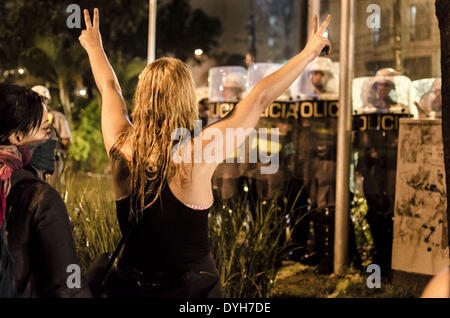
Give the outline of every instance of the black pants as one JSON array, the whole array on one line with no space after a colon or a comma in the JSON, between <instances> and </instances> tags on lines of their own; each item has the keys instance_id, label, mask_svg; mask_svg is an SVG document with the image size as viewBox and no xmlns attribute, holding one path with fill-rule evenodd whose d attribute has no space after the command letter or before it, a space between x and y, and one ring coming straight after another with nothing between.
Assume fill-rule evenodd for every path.
<instances>
[{"instance_id":1,"label":"black pants","mask_svg":"<svg viewBox=\"0 0 450 318\"><path fill-rule=\"evenodd\" d=\"M124 263L120 261L118 267L110 274L107 284L109 296L113 298L127 298L131 297L146 298L223 298L223 291L216 266L211 254L199 260L194 264L190 264L183 269L184 273L177 275L165 273L158 273L154 279L145 281L136 275Z\"/></svg>"},{"instance_id":2,"label":"black pants","mask_svg":"<svg viewBox=\"0 0 450 318\"><path fill-rule=\"evenodd\" d=\"M320 256L320 262L317 270L321 273L328 274L333 272L334 256L334 230L335 212L334 208L328 208L326 209L317 209L312 212L313 218L316 247L317 252Z\"/></svg>"},{"instance_id":3,"label":"black pants","mask_svg":"<svg viewBox=\"0 0 450 318\"><path fill-rule=\"evenodd\" d=\"M318 270L320 273L329 274L333 272L334 264L334 260L335 212L335 208L333 207L323 209L317 209L312 212L313 217L316 247L317 252L320 256L320 260ZM355 230L353 223L349 216L348 223L348 254L349 263L353 264L354 267L358 269L362 269L362 262L357 248Z\"/></svg>"},{"instance_id":4,"label":"black pants","mask_svg":"<svg viewBox=\"0 0 450 318\"><path fill-rule=\"evenodd\" d=\"M391 270L392 242L393 244L393 225L392 214L384 214L376 213L376 210L369 208L366 218L370 228L374 243L374 250L373 263L380 266L382 275L385 276L389 274Z\"/></svg>"},{"instance_id":5,"label":"black pants","mask_svg":"<svg viewBox=\"0 0 450 318\"><path fill-rule=\"evenodd\" d=\"M312 220L312 214L308 210L308 195L303 181L292 177L287 187L287 209L293 207L295 212L290 223L291 229L293 231L292 236L292 240L295 245L299 247L294 254L302 254L306 253L309 230L309 225Z\"/></svg>"}]
</instances>

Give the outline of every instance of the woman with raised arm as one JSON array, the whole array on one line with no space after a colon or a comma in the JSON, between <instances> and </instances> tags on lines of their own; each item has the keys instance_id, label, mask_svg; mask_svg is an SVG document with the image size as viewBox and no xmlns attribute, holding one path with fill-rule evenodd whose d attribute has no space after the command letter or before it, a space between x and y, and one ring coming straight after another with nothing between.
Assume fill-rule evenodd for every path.
<instances>
[{"instance_id":1,"label":"woman with raised arm","mask_svg":"<svg viewBox=\"0 0 450 318\"><path fill-rule=\"evenodd\" d=\"M194 81L188 67L180 60L173 58L161 58L148 65L142 72L136 89L131 124L118 81L103 49L99 27L99 11L95 9L92 23L88 11L84 10L86 26L79 39L89 58L96 84L102 96L101 126L106 150L112 167L119 225L123 233L129 229L123 252L114 273L110 277L112 296L176 297L222 297L222 291L218 273L210 252L208 237L208 213L213 202L211 179L218 164L237 149L239 145L228 139L214 155L216 160L187 160L180 162L171 157L177 143L171 136L180 127L192 132L198 116ZM309 63L331 44L323 35L331 20L329 15L318 30L318 17L314 17L313 33L305 49L278 70L259 82L247 97L241 101L227 117L203 129L201 133L193 138L182 138L180 152L192 154L193 144L199 144L204 148L217 140L210 137L220 131L224 137L227 128L246 129L256 127L261 114L267 106L285 91L302 72Z\"/></svg>"}]
</instances>

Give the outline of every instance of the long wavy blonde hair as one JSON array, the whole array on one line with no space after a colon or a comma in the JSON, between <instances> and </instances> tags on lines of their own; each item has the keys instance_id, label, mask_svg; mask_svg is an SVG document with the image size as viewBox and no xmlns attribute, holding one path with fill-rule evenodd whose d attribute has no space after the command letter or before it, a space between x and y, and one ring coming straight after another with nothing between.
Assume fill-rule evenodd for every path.
<instances>
[{"instance_id":1,"label":"long wavy blonde hair","mask_svg":"<svg viewBox=\"0 0 450 318\"><path fill-rule=\"evenodd\" d=\"M125 137L132 147L132 157L129 165L131 176L131 201L135 201L132 207L133 212L142 211L155 203L161 193L164 183L176 175L183 181L187 180L187 170L185 165L175 163L171 158L172 150L177 140L172 140L171 135L173 131L179 128L185 128L192 132L194 128L194 122L198 117L198 107L196 99L194 80L188 67L180 60L173 58L160 58L147 66L141 74L134 97L134 109L131 115L134 128L126 133ZM151 201L147 204L144 203L150 197Z\"/></svg>"}]
</instances>

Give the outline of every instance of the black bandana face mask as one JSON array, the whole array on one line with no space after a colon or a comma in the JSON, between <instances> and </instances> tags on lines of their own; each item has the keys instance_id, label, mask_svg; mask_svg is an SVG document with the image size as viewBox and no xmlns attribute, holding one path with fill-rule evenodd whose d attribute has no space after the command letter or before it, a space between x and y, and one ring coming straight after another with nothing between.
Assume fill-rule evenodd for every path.
<instances>
[{"instance_id":1,"label":"black bandana face mask","mask_svg":"<svg viewBox=\"0 0 450 318\"><path fill-rule=\"evenodd\" d=\"M48 139L43 143L36 147L33 152L31 159L31 165L47 174L53 174L55 169L55 151L57 143L57 140Z\"/></svg>"}]
</instances>

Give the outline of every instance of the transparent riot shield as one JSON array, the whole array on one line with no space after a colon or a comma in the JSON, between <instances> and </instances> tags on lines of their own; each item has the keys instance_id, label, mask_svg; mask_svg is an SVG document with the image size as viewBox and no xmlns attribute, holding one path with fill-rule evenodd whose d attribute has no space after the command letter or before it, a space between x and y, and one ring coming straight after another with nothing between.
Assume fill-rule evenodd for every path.
<instances>
[{"instance_id":1,"label":"transparent riot shield","mask_svg":"<svg viewBox=\"0 0 450 318\"><path fill-rule=\"evenodd\" d=\"M414 118L428 118L433 119L442 117L442 96L441 91L442 83L441 78L430 78L428 79L424 79L413 81L411 85L410 106L411 110L414 110Z\"/></svg>"},{"instance_id":2,"label":"transparent riot shield","mask_svg":"<svg viewBox=\"0 0 450 318\"><path fill-rule=\"evenodd\" d=\"M337 118L339 109L338 94L339 63L335 63L325 57L319 57L309 64L297 81L291 86L291 93L294 99L298 101L299 117L295 150L295 168L293 176L296 184L302 185L304 196L307 200L308 214L301 213L303 218L314 224L314 232L315 250L309 251L305 256L313 264L319 263L318 270L323 273L332 273L333 262L334 220L336 172ZM301 225L294 230L296 243L302 244L305 240L307 228Z\"/></svg>"},{"instance_id":3,"label":"transparent riot shield","mask_svg":"<svg viewBox=\"0 0 450 318\"><path fill-rule=\"evenodd\" d=\"M210 115L209 124L222 119L233 110L236 105L242 98L242 96L245 91L247 71L243 67L235 66L219 67L211 68L209 72L209 89ZM241 147L231 155L222 163L217 167L213 176L213 188L221 200L229 200L237 197L243 191L242 177L245 172L245 163L239 163L238 157L242 157L243 147Z\"/></svg>"},{"instance_id":4,"label":"transparent riot shield","mask_svg":"<svg viewBox=\"0 0 450 318\"><path fill-rule=\"evenodd\" d=\"M355 114L353 118L353 133L352 140L353 144L352 167L353 172L352 191L356 197L362 199L354 201L367 205L366 219L369 225L374 243L375 251L373 262L381 266L383 271L387 270L390 266L392 246L393 216L394 211L399 119L403 117L410 117L409 106L409 90L411 81L406 76L398 76L386 77L377 76L353 79L353 103Z\"/></svg>"},{"instance_id":5,"label":"transparent riot shield","mask_svg":"<svg viewBox=\"0 0 450 318\"><path fill-rule=\"evenodd\" d=\"M338 100L339 80L339 62L333 62L329 59L325 57L319 57L310 63L298 79L293 84L291 87L291 95L294 100L319 99L320 100Z\"/></svg>"},{"instance_id":6,"label":"transparent riot shield","mask_svg":"<svg viewBox=\"0 0 450 318\"><path fill-rule=\"evenodd\" d=\"M253 88L255 84L265 77L269 75L279 69L282 65L283 64L273 63L255 63L248 67L247 73L246 90L248 94Z\"/></svg>"},{"instance_id":7,"label":"transparent riot shield","mask_svg":"<svg viewBox=\"0 0 450 318\"><path fill-rule=\"evenodd\" d=\"M399 75L393 76L388 76L378 75L380 76L355 78L353 81L352 90L353 111L357 114L388 113L407 114L415 113L409 108L411 80L408 77Z\"/></svg>"},{"instance_id":8,"label":"transparent riot shield","mask_svg":"<svg viewBox=\"0 0 450 318\"><path fill-rule=\"evenodd\" d=\"M282 109L284 109L293 103L281 102L274 102L268 109L260 120L256 129L256 133L254 138L250 138L248 148L249 158L259 158L256 162L253 160L249 162L246 172L246 176L249 180L250 187L253 191L253 198L265 201L273 199L276 197L281 200L286 196L286 186L293 173L294 165L294 145L297 122L295 120L282 117Z\"/></svg>"},{"instance_id":9,"label":"transparent riot shield","mask_svg":"<svg viewBox=\"0 0 450 318\"><path fill-rule=\"evenodd\" d=\"M319 271L323 273L332 273L333 258L334 224L336 172L337 119L339 107L338 101L325 100L299 101L300 114L298 136L296 150L297 155L295 176L303 182L303 190L307 197L309 208L309 216L305 219L313 221L315 237L315 254L319 263ZM297 236L301 235L301 231Z\"/></svg>"},{"instance_id":10,"label":"transparent riot shield","mask_svg":"<svg viewBox=\"0 0 450 318\"><path fill-rule=\"evenodd\" d=\"M295 100L299 100L299 111L298 138L296 144L295 177L303 181L304 189L308 194L311 209L321 209L334 208L336 157L338 102L338 93L339 64L325 57L319 57L312 61L291 88L291 92Z\"/></svg>"}]
</instances>

